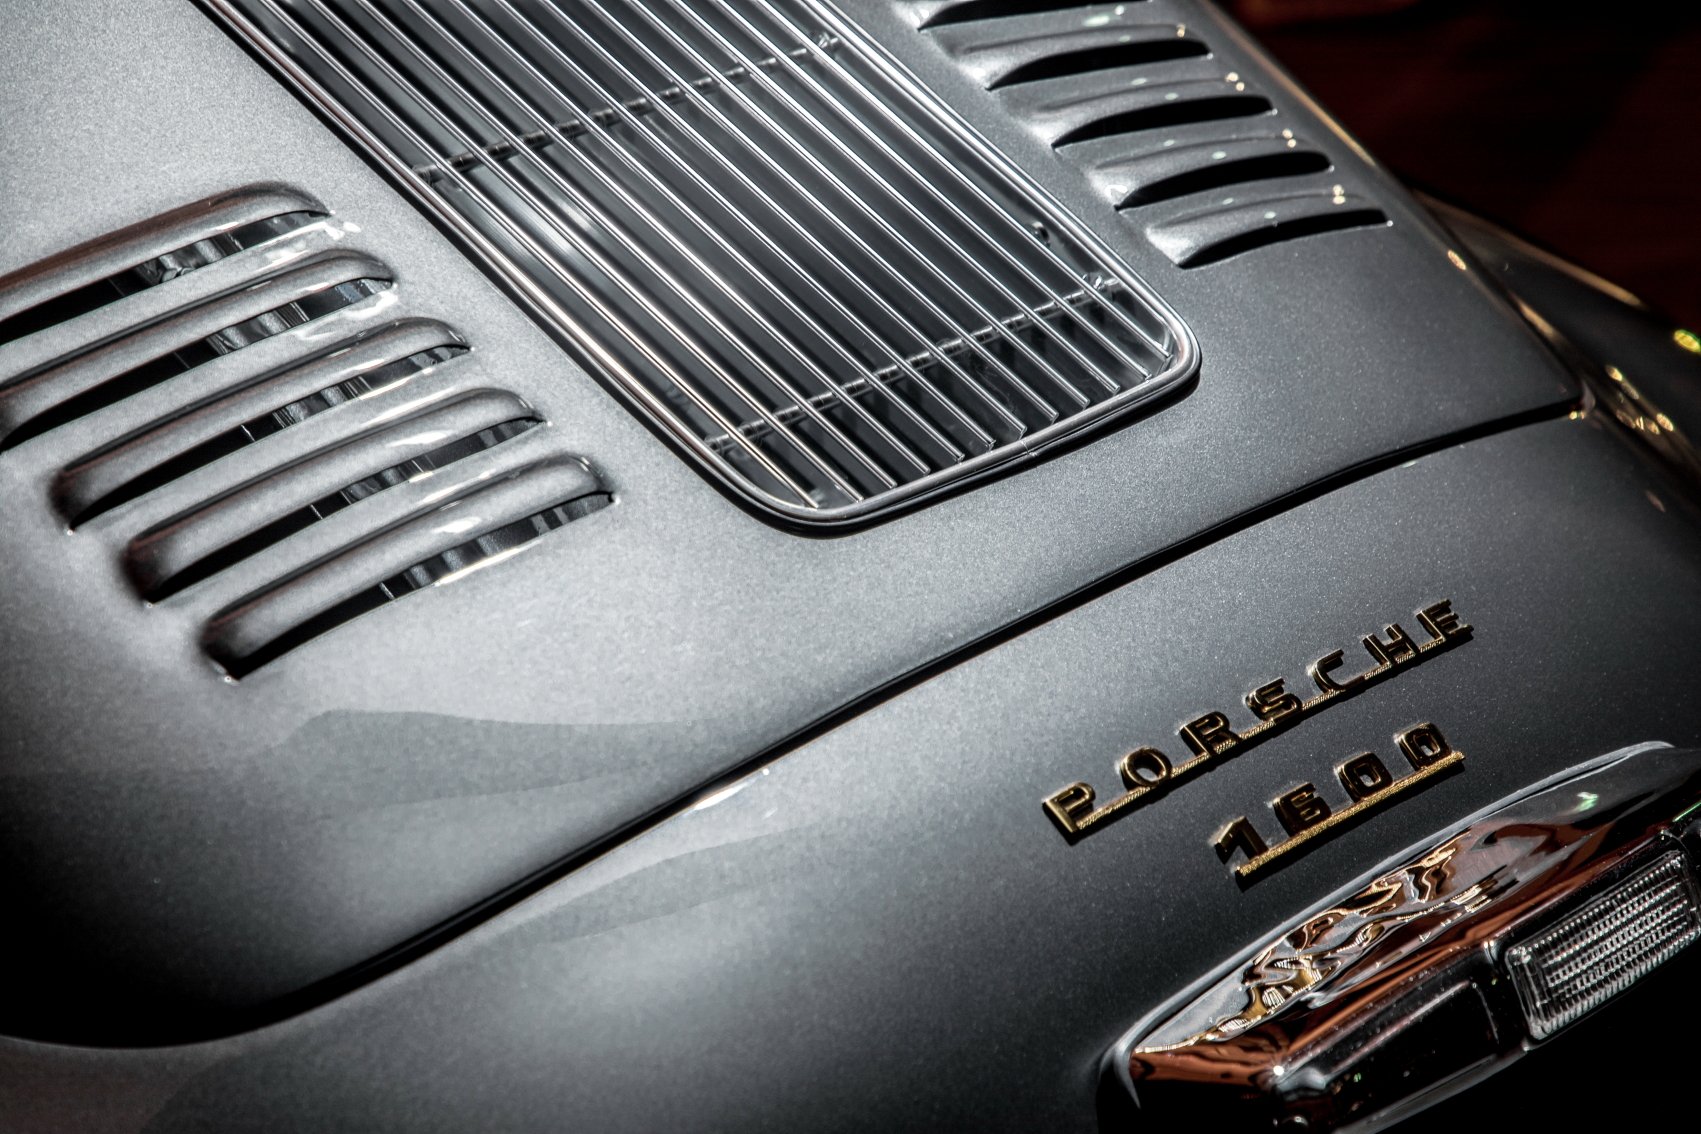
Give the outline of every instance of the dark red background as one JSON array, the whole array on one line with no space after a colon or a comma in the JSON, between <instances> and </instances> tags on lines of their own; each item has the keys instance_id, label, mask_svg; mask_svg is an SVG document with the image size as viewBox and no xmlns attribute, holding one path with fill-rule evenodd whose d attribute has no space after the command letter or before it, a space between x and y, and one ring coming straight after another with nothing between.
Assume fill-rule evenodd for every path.
<instances>
[{"instance_id":1,"label":"dark red background","mask_svg":"<svg viewBox=\"0 0 1701 1134\"><path fill-rule=\"evenodd\" d=\"M1236 0L1231 10L1379 159L1407 181L1477 211L1626 287L1688 327L1701 327L1701 94L1701 5L1622 0L1575 3L1558 0Z\"/></svg>"}]
</instances>

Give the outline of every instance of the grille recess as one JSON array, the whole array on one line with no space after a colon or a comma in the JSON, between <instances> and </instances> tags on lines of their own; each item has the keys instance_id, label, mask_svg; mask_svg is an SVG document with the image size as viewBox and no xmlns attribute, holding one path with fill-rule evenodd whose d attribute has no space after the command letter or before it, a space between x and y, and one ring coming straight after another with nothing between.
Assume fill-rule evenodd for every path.
<instances>
[{"instance_id":1,"label":"grille recess","mask_svg":"<svg viewBox=\"0 0 1701 1134\"><path fill-rule=\"evenodd\" d=\"M135 599L196 607L203 649L229 677L240 677L338 624L400 598L513 557L536 539L613 501L586 462L560 450L547 423L517 394L469 384L462 337L434 319L394 316L399 289L385 263L343 245L353 232L308 198L282 187L259 186L201 201L0 278L0 460L37 466L61 519L78 538L114 539Z\"/></svg>"},{"instance_id":2,"label":"grille recess","mask_svg":"<svg viewBox=\"0 0 1701 1134\"><path fill-rule=\"evenodd\" d=\"M1039 450L1156 395L1191 374L1198 351L1183 324L1119 259L922 88L851 23L816 0L448 0L206 0L468 242L611 381L731 487L787 519L830 523L856 519Z\"/></svg>"},{"instance_id":3,"label":"grille recess","mask_svg":"<svg viewBox=\"0 0 1701 1134\"><path fill-rule=\"evenodd\" d=\"M128 259L141 253L130 247L138 238L156 241L190 218L199 219L192 210L119 235L98 250L91 250L76 261L56 265L56 271L34 275L35 289L25 286L26 281L0 277L0 345L95 310L123 296L173 280L198 269L302 227L323 214L312 202L283 193L262 191L244 194L231 201L224 226L198 235L181 246L131 264ZM47 299L40 294L40 286L51 281L63 286L68 278L74 286ZM252 214L280 208L290 210L248 220ZM108 274L99 274L119 263L125 266ZM77 277L96 276L84 284Z\"/></svg>"},{"instance_id":4,"label":"grille recess","mask_svg":"<svg viewBox=\"0 0 1701 1134\"><path fill-rule=\"evenodd\" d=\"M1079 0L917 0L911 5L919 28L1017 119L1030 125L1067 159L1079 164L1109 203L1143 228L1149 241L1181 268L1201 268L1268 245L1340 230L1386 226L1390 221L1348 167L1338 168L1322 147L1297 135L1251 71L1228 60L1190 24L1162 21L1143 4L1084 3Z\"/></svg>"}]
</instances>

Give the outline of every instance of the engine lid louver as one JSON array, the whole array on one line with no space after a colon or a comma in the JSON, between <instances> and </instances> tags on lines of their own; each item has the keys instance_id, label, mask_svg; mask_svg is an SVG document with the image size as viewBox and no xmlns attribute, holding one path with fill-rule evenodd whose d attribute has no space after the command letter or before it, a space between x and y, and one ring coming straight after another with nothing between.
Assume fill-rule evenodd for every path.
<instances>
[{"instance_id":1,"label":"engine lid louver","mask_svg":"<svg viewBox=\"0 0 1701 1134\"><path fill-rule=\"evenodd\" d=\"M1184 325L1116 256L924 90L849 21L815 0L595 0L424 4L406 0L209 0L211 6L386 164L428 209L444 219L620 390L733 489L782 518L827 523L858 519L1026 456L1158 395L1192 371L1197 351Z\"/></svg>"},{"instance_id":2,"label":"engine lid louver","mask_svg":"<svg viewBox=\"0 0 1701 1134\"><path fill-rule=\"evenodd\" d=\"M455 331L437 321L397 315L392 275L378 259L337 246L345 236L316 203L287 190L263 187L197 203L0 279L0 452L0 460L28 459L39 444L72 432L74 456L51 476L49 497L73 536L92 528L120 537L123 571L145 601L205 603L194 589L216 579L221 595L205 614L203 646L225 673L237 678L342 622L410 593L509 558L539 536L605 506L612 498L583 460L562 452L535 411L515 393L468 384L455 364L470 348ZM162 517L139 525L130 514Z\"/></svg>"},{"instance_id":3,"label":"engine lid louver","mask_svg":"<svg viewBox=\"0 0 1701 1134\"><path fill-rule=\"evenodd\" d=\"M1296 136L1270 98L1187 24L1161 21L1157 3L1088 4L1037 0L927 0L913 5L918 25L966 72L1065 157L1079 164L1110 204L1141 225L1150 242L1183 269L1205 266L1256 248L1331 231L1387 225L1388 217L1319 145Z\"/></svg>"}]
</instances>

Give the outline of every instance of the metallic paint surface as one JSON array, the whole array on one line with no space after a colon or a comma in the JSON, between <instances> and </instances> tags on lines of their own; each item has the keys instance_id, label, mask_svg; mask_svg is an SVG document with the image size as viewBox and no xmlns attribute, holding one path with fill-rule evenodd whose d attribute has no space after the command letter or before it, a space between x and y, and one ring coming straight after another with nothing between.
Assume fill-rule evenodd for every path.
<instances>
[{"instance_id":1,"label":"metallic paint surface","mask_svg":"<svg viewBox=\"0 0 1701 1134\"><path fill-rule=\"evenodd\" d=\"M1099 1057L1131 1023L1386 856L1542 777L1637 741L1697 742L1690 675L1701 662L1701 543L1692 508L1613 425L1589 417L1532 426L1437 453L1279 513L1002 643L721 789L419 961L321 1008L228 1041L154 1051L100 1052L0 1041L0 1119L22 1115L40 1131L629 1130L1098 1129L1093 1097ZM1088 841L1060 840L1036 802L1086 760L1110 763L1131 741L1267 678L1273 662L1445 591L1478 629L1473 642L1300 725ZM1221 821L1357 750L1380 748L1413 720L1434 719L1471 764L1244 892L1207 842ZM75 1126L56 1118L58 1105L81 1107Z\"/></svg>"},{"instance_id":2,"label":"metallic paint surface","mask_svg":"<svg viewBox=\"0 0 1701 1134\"><path fill-rule=\"evenodd\" d=\"M0 959L32 977L0 1002L0 1031L84 1042L160 1042L230 1031L329 996L318 987L598 845L862 696L1142 559L1368 461L1575 399L1578 387L1487 282L1452 265L1447 239L1390 180L1364 167L1394 225L1284 244L1190 273L1174 268L1088 184L914 32L911 9L870 2L853 8L874 34L1120 251L1195 328L1205 358L1199 383L1161 411L1027 470L842 538L810 540L760 523L690 470L496 290L474 266L188 0L89 0L13 10L0 67L0 198L7 210L0 273L193 200L255 182L285 182L326 203L346 244L393 267L400 313L445 319L473 345L459 380L516 391L607 479L616 503L496 569L356 620L232 685L208 665L197 643L205 615L235 598L216 581L145 608L122 579L116 550L215 475L211 471L66 532L47 503L56 469L149 418L146 397L29 441L0 458L0 568L0 860L0 900L25 931L7 933ZM1164 615L1153 590L1106 623L1109 642L1022 648L1031 683L995 711L1071 723L1047 742L1089 756L1133 726L1242 684L1278 642L1338 635L1337 619L1447 589L1495 532L1494 498L1459 471L1452 517L1357 513L1293 531L1252 567L1179 563L1193 597ZM919 877L823 861L864 853L862 831L895 821L912 834L878 841L902 863L925 847L929 873L1000 905L1005 853L1049 837L1034 801L1059 785L1053 770L1020 772L951 732L965 711L923 695L906 746L842 753L838 812L799 834L693 861L738 905L778 886L809 884L792 909L752 911L777 937L735 929L711 951L650 939L634 953L684 990L693 967L748 962L700 1013L728 1011L743 997L781 1009L763 951L798 974L812 942L858 939L841 911L887 893L897 908L930 898ZM1131 891L1129 844L1197 826L1209 801L1249 789L1252 767L1226 770L1175 800L1162 825L1134 823L1079 850L1048 844L1023 858L1057 877L1010 942L976 941L977 920L919 907L886 933L949 939L962 956L1051 951L1064 894L1104 910ZM1182 913L1252 927L1312 881L1310 869L1273 880L1241 905L1191 910L1190 865L1141 889L1142 920L1117 938L1141 957L1141 990L1175 979L1187 964L1169 956ZM1603 548L1567 582L1519 546L1481 570L1533 574L1471 604L1538 615L1526 598L1550 582L1581 603L1622 574L1641 595L1672 596L1688 575ZM516 1008L511 1020L471 1023L501 1045L536 1029L553 1038L517 1056L516 1072L563 1056L554 1045L603 1025L589 1001L566 1013L536 993L564 977L488 963L485 993ZM746 1100L756 1109L860 1098L848 1079L811 1095L805 1043L790 1079ZM1495 778L1474 773L1336 845L1353 848ZM820 1029L920 1026L919 1010L877 998ZM1297 93L1268 79L1283 112L1348 158L1353 150ZM816 1011L847 1012L830 981L763 1025L794 1033ZM608 1037L574 1058L613 1058L626 1044L702 1040L705 1016L685 1029ZM1046 983L1092 988L1106 955L1084 943ZM853 1072L909 1081L928 1063L900 1044ZM1151 0L1140 17L1215 21L1192 0ZM683 878L656 905L606 914L613 924L675 907L696 883ZM637 971L600 974L566 950L559 961L615 994ZM1476 710L1524 716L1520 695L1485 686ZM1073 1017L1065 1047L1087 1053L1107 1038ZM889 959L845 957L846 973L897 973ZM965 996L983 981L967 967L936 982ZM1393 543L1349 571L1338 565L1371 538ZM1083 690L1044 673L1099 665ZM1259 642L1237 640L1251 615L1273 619ZM1583 511L1598 489L1563 472ZM1440 667L1401 690L1447 689ZM1527 666L1567 664L1536 642ZM774 1032L719 1053L766 1052ZM509 1099L535 1120L546 1100ZM282 545L255 563L288 568ZM966 1032L927 1057L965 1050ZM996 748L1022 744L1015 720Z\"/></svg>"}]
</instances>

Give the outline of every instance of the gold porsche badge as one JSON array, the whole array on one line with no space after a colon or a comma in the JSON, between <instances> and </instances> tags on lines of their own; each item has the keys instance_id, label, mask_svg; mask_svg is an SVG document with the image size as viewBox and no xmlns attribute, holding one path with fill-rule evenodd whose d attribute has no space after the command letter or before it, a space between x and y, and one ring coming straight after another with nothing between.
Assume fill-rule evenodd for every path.
<instances>
[{"instance_id":1,"label":"gold porsche badge","mask_svg":"<svg viewBox=\"0 0 1701 1134\"><path fill-rule=\"evenodd\" d=\"M1315 659L1306 670L1317 692L1307 700L1288 690L1284 678L1260 684L1243 698L1257 723L1237 728L1223 711L1207 711L1178 727L1177 737L1191 755L1178 763L1156 746L1136 747L1115 764L1124 790L1101 805L1093 788L1085 782L1072 783L1042 800L1044 811L1068 841L1075 842L1119 817L1153 801L1206 768L1238 755L1318 712L1470 639L1473 630L1452 610L1452 600L1442 600L1415 612L1425 637L1420 643L1396 622L1361 639L1371 663L1368 669L1344 677L1345 651L1336 649ZM1349 801L1345 807L1333 808L1311 783L1302 784L1276 798L1270 805L1288 838L1272 847L1244 815L1226 827L1212 840L1224 862L1238 852L1247 856L1235 873L1246 882L1312 840L1462 764L1463 754L1450 747L1434 724L1426 723L1407 728L1394 739L1411 771L1397 778L1381 758L1366 751L1338 765L1335 773Z\"/></svg>"}]
</instances>

